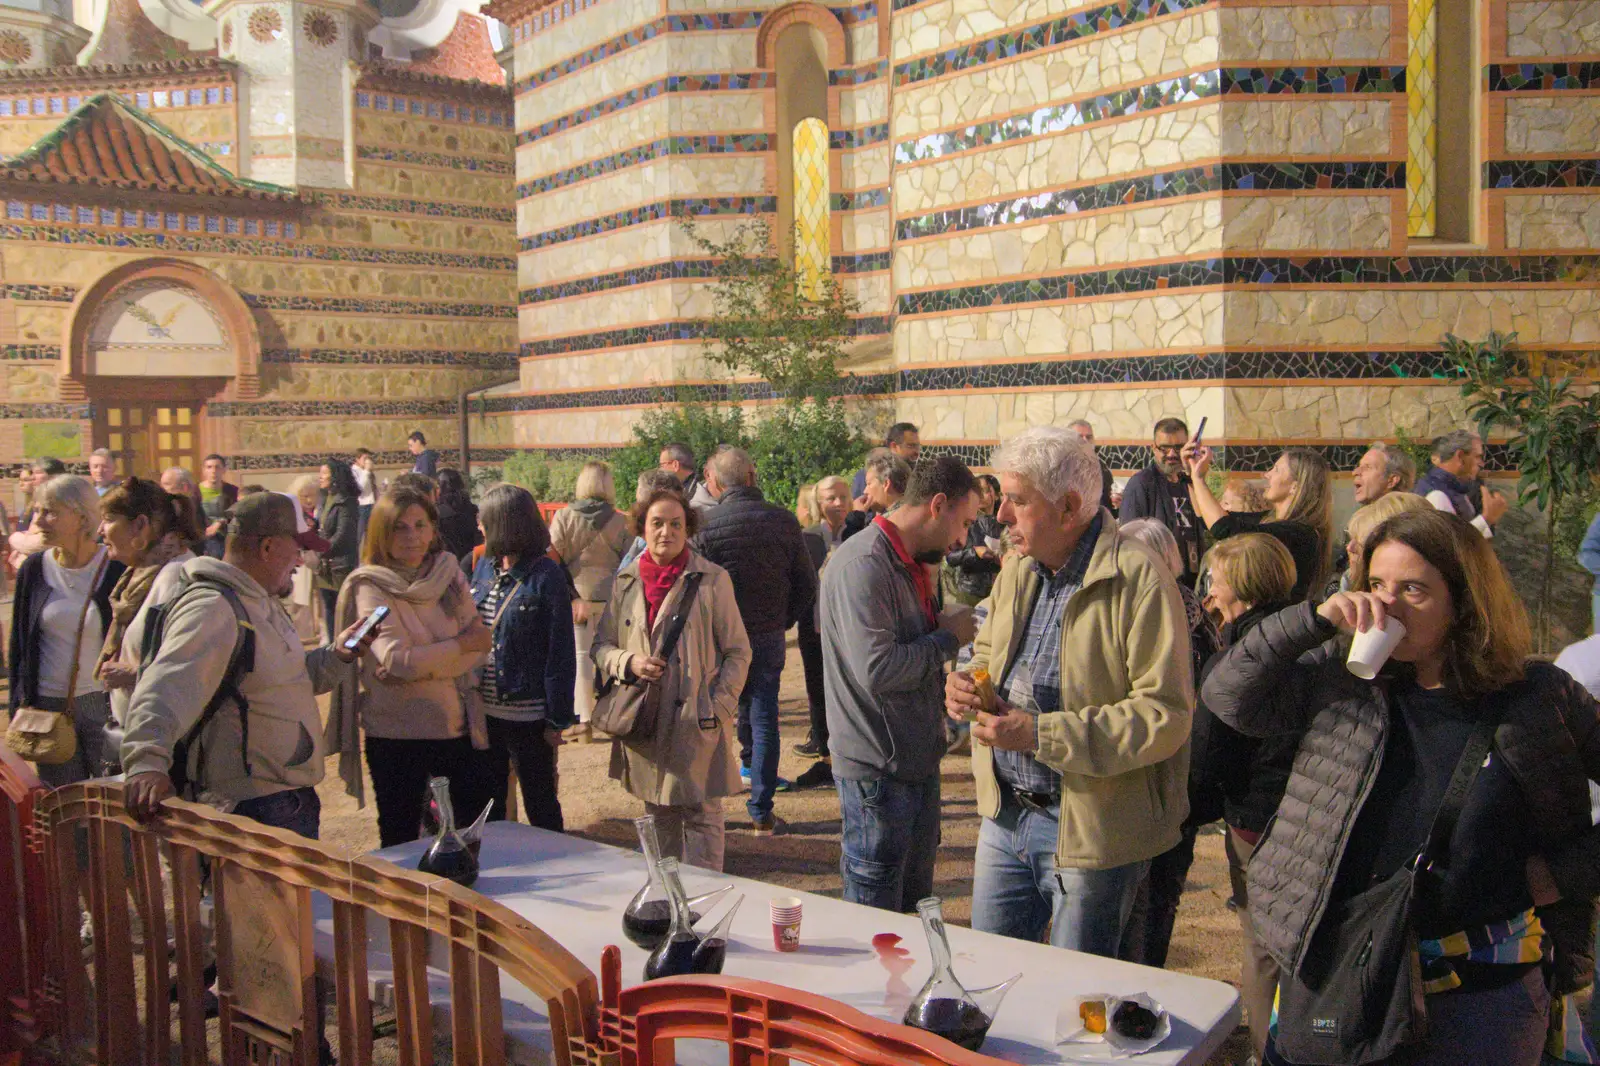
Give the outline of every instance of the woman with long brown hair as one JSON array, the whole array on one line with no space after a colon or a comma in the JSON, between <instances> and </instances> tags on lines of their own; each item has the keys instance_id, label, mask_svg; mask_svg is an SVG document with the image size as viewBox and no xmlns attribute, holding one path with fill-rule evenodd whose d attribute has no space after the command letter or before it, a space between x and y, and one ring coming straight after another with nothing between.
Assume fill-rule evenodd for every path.
<instances>
[{"instance_id":1,"label":"woman with long brown hair","mask_svg":"<svg viewBox=\"0 0 1600 1066\"><path fill-rule=\"evenodd\" d=\"M1269 509L1262 512L1226 512L1205 481L1212 464L1212 449L1191 443L1183 448L1183 462L1191 478L1190 495L1197 514L1203 519L1214 542L1244 532L1263 532L1281 540L1295 561L1297 578L1292 597L1302 600L1322 592L1332 565L1333 540L1331 470L1325 457L1310 448L1286 448L1266 475L1264 496Z\"/></svg>"},{"instance_id":2,"label":"woman with long brown hair","mask_svg":"<svg viewBox=\"0 0 1600 1066\"><path fill-rule=\"evenodd\" d=\"M1577 1027L1567 995L1591 981L1594 900L1600 881L1600 834L1590 822L1588 785L1600 775L1600 711L1592 697L1560 669L1531 659L1527 614L1490 547L1473 527L1455 516L1426 510L1402 514L1379 525L1361 549L1365 587L1336 594L1318 607L1303 602L1260 621L1213 669L1202 687L1203 701L1222 721L1254 737L1305 729L1282 802L1249 862L1248 889L1253 932L1282 968L1277 1019L1266 1062L1366 1062L1398 1051L1408 1063L1534 1066L1546 1044L1548 1023L1565 1032ZM1405 629L1389 660L1373 680L1361 680L1344 666L1347 637L1396 621ZM1411 952L1421 955L1426 1034L1406 1028ZM1365 1018L1396 1023L1374 1036ZM1335 986L1348 991L1336 1001L1317 991Z\"/></svg>"}]
</instances>

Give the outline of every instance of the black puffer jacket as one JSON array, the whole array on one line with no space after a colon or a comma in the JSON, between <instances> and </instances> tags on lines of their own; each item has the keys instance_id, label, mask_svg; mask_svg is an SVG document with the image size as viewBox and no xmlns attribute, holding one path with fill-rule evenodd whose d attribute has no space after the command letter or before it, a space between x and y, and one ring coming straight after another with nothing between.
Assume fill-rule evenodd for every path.
<instances>
[{"instance_id":1,"label":"black puffer jacket","mask_svg":"<svg viewBox=\"0 0 1600 1066\"><path fill-rule=\"evenodd\" d=\"M1390 722L1386 679L1364 682L1344 669L1343 643L1310 604L1301 603L1265 619L1225 654L1202 685L1202 699L1220 720L1248 735L1264 736L1305 728L1284 797L1248 868L1252 920L1264 947L1284 966L1297 969L1324 911L1362 799L1376 777ZM1554 990L1560 995L1586 986L1593 978L1594 899L1600 892L1600 829L1591 824L1587 782L1600 779L1600 706L1564 672L1548 664L1530 663L1525 678L1486 697L1500 722L1493 742L1536 816L1533 845L1547 860L1563 900L1538 912L1556 947ZM1476 846L1456 838L1451 849ZM1459 825L1473 821L1465 812Z\"/></svg>"},{"instance_id":2,"label":"black puffer jacket","mask_svg":"<svg viewBox=\"0 0 1600 1066\"><path fill-rule=\"evenodd\" d=\"M727 490L716 505L702 515L701 527L695 539L696 548L704 557L729 571L745 630L751 636L784 631L812 609L817 593L817 573L802 539L800 524L793 514L778 505L766 502L758 488L740 487Z\"/></svg>"},{"instance_id":3,"label":"black puffer jacket","mask_svg":"<svg viewBox=\"0 0 1600 1066\"><path fill-rule=\"evenodd\" d=\"M1005 532L1004 528L992 515L980 514L970 525L965 547L946 553L945 562L951 568L954 584L961 593L973 598L973 602L986 598L1001 567L1000 556L986 548L986 539L1000 539ZM985 548L981 555L978 548Z\"/></svg>"}]
</instances>

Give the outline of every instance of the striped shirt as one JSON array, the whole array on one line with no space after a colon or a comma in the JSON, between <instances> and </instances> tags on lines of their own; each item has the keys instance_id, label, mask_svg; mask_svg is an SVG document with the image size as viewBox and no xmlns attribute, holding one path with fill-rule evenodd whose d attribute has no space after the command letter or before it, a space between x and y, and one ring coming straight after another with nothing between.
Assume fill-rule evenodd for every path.
<instances>
[{"instance_id":1,"label":"striped shirt","mask_svg":"<svg viewBox=\"0 0 1600 1066\"><path fill-rule=\"evenodd\" d=\"M537 721L546 717L545 700L541 697L522 700L506 700L501 697L498 688L495 655L481 669L478 691L483 702L484 714L501 719L520 721ZM496 615L505 599L514 594L517 584L516 576L509 570L499 570L495 581L479 606L480 617L486 626L493 627Z\"/></svg>"}]
</instances>

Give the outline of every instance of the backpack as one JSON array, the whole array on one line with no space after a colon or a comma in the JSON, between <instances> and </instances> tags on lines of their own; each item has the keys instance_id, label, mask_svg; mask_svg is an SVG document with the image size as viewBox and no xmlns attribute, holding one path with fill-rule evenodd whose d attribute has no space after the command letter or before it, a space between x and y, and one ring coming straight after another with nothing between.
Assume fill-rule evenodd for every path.
<instances>
[{"instance_id":1,"label":"backpack","mask_svg":"<svg viewBox=\"0 0 1600 1066\"><path fill-rule=\"evenodd\" d=\"M237 624L237 636L222 679L195 723L174 745L169 773L176 795L185 799L194 799L204 775L206 755L201 739L204 731L224 704L231 700L238 708L241 732L241 758L246 776L252 771L248 751L249 727L249 704L239 687L241 679L254 668L256 631L237 592L227 584L202 577L189 577L173 596L165 602L150 609L140 652L141 670L147 667L158 654L167 622L178 605L191 590L201 587L218 592L234 613ZM192 774L190 767L191 760L195 763Z\"/></svg>"}]
</instances>

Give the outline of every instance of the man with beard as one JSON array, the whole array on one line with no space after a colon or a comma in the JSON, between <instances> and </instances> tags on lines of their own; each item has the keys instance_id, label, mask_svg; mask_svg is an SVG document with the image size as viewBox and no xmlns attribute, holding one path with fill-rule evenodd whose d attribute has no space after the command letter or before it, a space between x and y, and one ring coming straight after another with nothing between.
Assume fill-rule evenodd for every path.
<instances>
[{"instance_id":1,"label":"man with beard","mask_svg":"<svg viewBox=\"0 0 1600 1066\"><path fill-rule=\"evenodd\" d=\"M897 508L877 518L837 549L824 572L822 586L822 633L829 744L841 806L843 899L891 911L909 912L932 891L935 856L940 836L940 760L947 746L941 717L944 666L976 632L970 608L937 609L935 568L947 551L964 543L979 506L977 480L961 461L945 456L917 462Z\"/></svg>"},{"instance_id":2,"label":"man with beard","mask_svg":"<svg viewBox=\"0 0 1600 1066\"><path fill-rule=\"evenodd\" d=\"M1118 516L1119 522L1124 523L1143 518L1155 519L1167 527L1177 540L1184 567L1180 580L1192 588L1198 575L1203 546L1203 525L1198 519L1190 498L1190 479L1184 468L1181 455L1190 438L1187 424L1178 418L1164 418L1155 424L1151 464L1130 479L1125 488Z\"/></svg>"}]
</instances>

